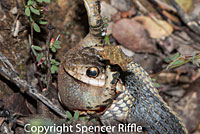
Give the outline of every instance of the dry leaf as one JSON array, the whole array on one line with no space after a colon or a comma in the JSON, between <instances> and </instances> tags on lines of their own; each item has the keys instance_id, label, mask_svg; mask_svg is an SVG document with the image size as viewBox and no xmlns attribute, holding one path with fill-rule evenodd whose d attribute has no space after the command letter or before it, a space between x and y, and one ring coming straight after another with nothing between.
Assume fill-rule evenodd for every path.
<instances>
[{"instance_id":1,"label":"dry leaf","mask_svg":"<svg viewBox=\"0 0 200 134\"><path fill-rule=\"evenodd\" d=\"M173 31L173 27L170 24L163 20L158 20L158 22L157 23L149 17L145 16L138 16L133 19L140 22L144 25L145 28L148 32L151 38L153 38L157 39L171 35Z\"/></svg>"},{"instance_id":2,"label":"dry leaf","mask_svg":"<svg viewBox=\"0 0 200 134\"><path fill-rule=\"evenodd\" d=\"M126 48L127 48L134 52L144 52L153 53L157 51L156 47L154 43L151 38L150 38L148 33L146 31L145 27L141 24L135 20L133 19L129 19L123 18L125 19L122 19L113 24L112 33L113 37L123 46Z\"/></svg>"},{"instance_id":3,"label":"dry leaf","mask_svg":"<svg viewBox=\"0 0 200 134\"><path fill-rule=\"evenodd\" d=\"M192 0L175 0L180 7L186 12L188 12L192 7Z\"/></svg>"}]
</instances>

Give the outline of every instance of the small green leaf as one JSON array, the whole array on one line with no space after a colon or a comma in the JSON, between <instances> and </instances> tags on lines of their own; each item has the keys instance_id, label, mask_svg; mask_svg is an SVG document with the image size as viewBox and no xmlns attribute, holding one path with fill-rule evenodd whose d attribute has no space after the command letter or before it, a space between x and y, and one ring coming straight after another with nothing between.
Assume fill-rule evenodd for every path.
<instances>
[{"instance_id":1,"label":"small green leaf","mask_svg":"<svg viewBox=\"0 0 200 134\"><path fill-rule=\"evenodd\" d=\"M80 117L79 119L83 121L86 121L86 117Z\"/></svg>"},{"instance_id":2,"label":"small green leaf","mask_svg":"<svg viewBox=\"0 0 200 134\"><path fill-rule=\"evenodd\" d=\"M107 34L104 39L105 40L105 44L107 45L111 45L110 44L109 36Z\"/></svg>"},{"instance_id":3,"label":"small green leaf","mask_svg":"<svg viewBox=\"0 0 200 134\"><path fill-rule=\"evenodd\" d=\"M40 24L44 25L48 23L46 20L39 20L39 24Z\"/></svg>"},{"instance_id":4,"label":"small green leaf","mask_svg":"<svg viewBox=\"0 0 200 134\"><path fill-rule=\"evenodd\" d=\"M66 32L66 35L70 35L70 32Z\"/></svg>"},{"instance_id":5,"label":"small green leaf","mask_svg":"<svg viewBox=\"0 0 200 134\"><path fill-rule=\"evenodd\" d=\"M51 64L53 64L57 61L54 59L52 59L50 60Z\"/></svg>"},{"instance_id":6,"label":"small green leaf","mask_svg":"<svg viewBox=\"0 0 200 134\"><path fill-rule=\"evenodd\" d=\"M59 65L59 62L54 59L52 59L50 60L51 64L58 65Z\"/></svg>"},{"instance_id":7,"label":"small green leaf","mask_svg":"<svg viewBox=\"0 0 200 134\"><path fill-rule=\"evenodd\" d=\"M73 118L70 112L68 110L66 113L68 119L70 120L74 119Z\"/></svg>"},{"instance_id":8,"label":"small green leaf","mask_svg":"<svg viewBox=\"0 0 200 134\"><path fill-rule=\"evenodd\" d=\"M54 47L57 49L59 49L62 48L58 45L54 44Z\"/></svg>"},{"instance_id":9,"label":"small green leaf","mask_svg":"<svg viewBox=\"0 0 200 134\"><path fill-rule=\"evenodd\" d=\"M54 65L52 65L51 68L51 73L54 74L57 70L58 72L58 67Z\"/></svg>"},{"instance_id":10,"label":"small green leaf","mask_svg":"<svg viewBox=\"0 0 200 134\"><path fill-rule=\"evenodd\" d=\"M57 60L55 63L56 67L57 66L60 64Z\"/></svg>"},{"instance_id":11,"label":"small green leaf","mask_svg":"<svg viewBox=\"0 0 200 134\"><path fill-rule=\"evenodd\" d=\"M26 7L25 10L25 14L28 16L30 16L31 12L30 14L30 10L29 7Z\"/></svg>"},{"instance_id":12,"label":"small green leaf","mask_svg":"<svg viewBox=\"0 0 200 134\"><path fill-rule=\"evenodd\" d=\"M42 0L37 0L37 2L42 3L44 1Z\"/></svg>"},{"instance_id":13,"label":"small green leaf","mask_svg":"<svg viewBox=\"0 0 200 134\"><path fill-rule=\"evenodd\" d=\"M49 3L50 3L50 0L43 0L44 2Z\"/></svg>"},{"instance_id":14,"label":"small green leaf","mask_svg":"<svg viewBox=\"0 0 200 134\"><path fill-rule=\"evenodd\" d=\"M172 61L173 59L173 61L179 57L180 55L180 53L178 53L174 54L171 58Z\"/></svg>"},{"instance_id":15,"label":"small green leaf","mask_svg":"<svg viewBox=\"0 0 200 134\"><path fill-rule=\"evenodd\" d=\"M31 46L32 44L31 45L32 40L31 42L31 37L29 33L28 38L28 42Z\"/></svg>"},{"instance_id":16,"label":"small green leaf","mask_svg":"<svg viewBox=\"0 0 200 134\"><path fill-rule=\"evenodd\" d=\"M182 59L178 59L172 62L167 66L167 70L170 69L177 67L185 63L186 62Z\"/></svg>"},{"instance_id":17,"label":"small green leaf","mask_svg":"<svg viewBox=\"0 0 200 134\"><path fill-rule=\"evenodd\" d=\"M154 83L154 87L158 87L156 88L160 87L159 83Z\"/></svg>"},{"instance_id":18,"label":"small green leaf","mask_svg":"<svg viewBox=\"0 0 200 134\"><path fill-rule=\"evenodd\" d=\"M50 61L52 65L54 65L58 66L60 63L54 59L51 59Z\"/></svg>"},{"instance_id":19,"label":"small green leaf","mask_svg":"<svg viewBox=\"0 0 200 134\"><path fill-rule=\"evenodd\" d=\"M55 53L56 51L57 50L53 47L52 46L51 51Z\"/></svg>"},{"instance_id":20,"label":"small green leaf","mask_svg":"<svg viewBox=\"0 0 200 134\"><path fill-rule=\"evenodd\" d=\"M27 4L28 6L33 5L33 1L32 0L28 0Z\"/></svg>"},{"instance_id":21,"label":"small green leaf","mask_svg":"<svg viewBox=\"0 0 200 134\"><path fill-rule=\"evenodd\" d=\"M55 40L53 44L54 45L60 45L61 43L61 41L57 40Z\"/></svg>"},{"instance_id":22,"label":"small green leaf","mask_svg":"<svg viewBox=\"0 0 200 134\"><path fill-rule=\"evenodd\" d=\"M32 51L35 56L37 56L37 52L35 51L36 50L31 47Z\"/></svg>"},{"instance_id":23,"label":"small green leaf","mask_svg":"<svg viewBox=\"0 0 200 134\"><path fill-rule=\"evenodd\" d=\"M38 24L34 23L33 26L33 27L36 32L40 32L40 26L39 28Z\"/></svg>"},{"instance_id":24,"label":"small green leaf","mask_svg":"<svg viewBox=\"0 0 200 134\"><path fill-rule=\"evenodd\" d=\"M31 37L29 33L28 37L27 50L29 52L30 52L31 46Z\"/></svg>"},{"instance_id":25,"label":"small green leaf","mask_svg":"<svg viewBox=\"0 0 200 134\"><path fill-rule=\"evenodd\" d=\"M167 63L170 63L171 59L168 57L163 60Z\"/></svg>"},{"instance_id":26,"label":"small green leaf","mask_svg":"<svg viewBox=\"0 0 200 134\"><path fill-rule=\"evenodd\" d=\"M45 77L41 77L40 80L45 84L47 84L47 81Z\"/></svg>"},{"instance_id":27,"label":"small green leaf","mask_svg":"<svg viewBox=\"0 0 200 134\"><path fill-rule=\"evenodd\" d=\"M96 123L97 122L96 119L93 119L90 121Z\"/></svg>"},{"instance_id":28,"label":"small green leaf","mask_svg":"<svg viewBox=\"0 0 200 134\"><path fill-rule=\"evenodd\" d=\"M30 21L33 22L34 22L33 18L31 17L33 16L29 16Z\"/></svg>"},{"instance_id":29,"label":"small green leaf","mask_svg":"<svg viewBox=\"0 0 200 134\"><path fill-rule=\"evenodd\" d=\"M44 64L47 65L47 61L45 59Z\"/></svg>"},{"instance_id":30,"label":"small green leaf","mask_svg":"<svg viewBox=\"0 0 200 134\"><path fill-rule=\"evenodd\" d=\"M196 58L196 54L198 53L194 52L192 55L192 63L197 65L198 67L198 63L195 58Z\"/></svg>"},{"instance_id":31,"label":"small green leaf","mask_svg":"<svg viewBox=\"0 0 200 134\"><path fill-rule=\"evenodd\" d=\"M107 17L103 17L104 26L105 28L108 27L108 18Z\"/></svg>"},{"instance_id":32,"label":"small green leaf","mask_svg":"<svg viewBox=\"0 0 200 134\"><path fill-rule=\"evenodd\" d=\"M197 52L194 52L192 56L192 63L198 67L200 66L197 60L198 59L197 56Z\"/></svg>"},{"instance_id":33,"label":"small green leaf","mask_svg":"<svg viewBox=\"0 0 200 134\"><path fill-rule=\"evenodd\" d=\"M30 8L31 12L32 12L37 15L40 15L40 11L36 9L31 6Z\"/></svg>"},{"instance_id":34,"label":"small green leaf","mask_svg":"<svg viewBox=\"0 0 200 134\"><path fill-rule=\"evenodd\" d=\"M43 53L38 53L38 55L36 57L36 61L39 62L40 62L40 61L43 57Z\"/></svg>"},{"instance_id":35,"label":"small green leaf","mask_svg":"<svg viewBox=\"0 0 200 134\"><path fill-rule=\"evenodd\" d=\"M74 120L78 120L79 116L79 111L76 110L74 114Z\"/></svg>"},{"instance_id":36,"label":"small green leaf","mask_svg":"<svg viewBox=\"0 0 200 134\"><path fill-rule=\"evenodd\" d=\"M200 65L196 60L195 63L197 66L198 67L200 67Z\"/></svg>"},{"instance_id":37,"label":"small green leaf","mask_svg":"<svg viewBox=\"0 0 200 134\"><path fill-rule=\"evenodd\" d=\"M171 65L179 65L183 63L185 61L180 59L171 63L173 64Z\"/></svg>"},{"instance_id":38,"label":"small green leaf","mask_svg":"<svg viewBox=\"0 0 200 134\"><path fill-rule=\"evenodd\" d=\"M51 65L51 74L54 74L55 73L55 69L54 66L55 68L54 64L52 67Z\"/></svg>"},{"instance_id":39,"label":"small green leaf","mask_svg":"<svg viewBox=\"0 0 200 134\"><path fill-rule=\"evenodd\" d=\"M42 48L41 47L32 45L32 48L35 50L42 51Z\"/></svg>"}]
</instances>

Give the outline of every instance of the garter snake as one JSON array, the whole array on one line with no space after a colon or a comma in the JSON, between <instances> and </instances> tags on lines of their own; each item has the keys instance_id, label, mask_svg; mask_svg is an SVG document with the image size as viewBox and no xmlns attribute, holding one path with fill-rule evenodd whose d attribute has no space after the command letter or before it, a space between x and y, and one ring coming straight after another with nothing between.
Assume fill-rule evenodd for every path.
<instances>
[{"instance_id":1,"label":"garter snake","mask_svg":"<svg viewBox=\"0 0 200 134\"><path fill-rule=\"evenodd\" d=\"M150 134L187 134L187 131L181 120L178 117L167 105L160 96L157 91L153 86L151 79L144 69L136 63L132 61L127 63L124 70L119 67L121 66L112 64L112 58L108 59L104 59L97 48L103 49L102 41L105 30L103 26L103 22L99 12L100 6L98 0L84 0L88 15L90 28L90 33L77 45L66 53L61 63L59 70L58 81L59 97L61 102L68 108L72 110L78 110L84 114L98 114L102 120L110 119L125 123L130 122L141 123L148 132Z\"/></svg>"}]
</instances>

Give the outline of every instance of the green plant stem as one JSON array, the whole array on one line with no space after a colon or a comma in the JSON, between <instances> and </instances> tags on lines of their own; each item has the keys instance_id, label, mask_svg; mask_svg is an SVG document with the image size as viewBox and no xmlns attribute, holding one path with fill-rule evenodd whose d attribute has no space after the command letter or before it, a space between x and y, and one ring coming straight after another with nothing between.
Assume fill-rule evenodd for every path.
<instances>
[{"instance_id":1,"label":"green plant stem","mask_svg":"<svg viewBox=\"0 0 200 134\"><path fill-rule=\"evenodd\" d=\"M48 70L47 75L47 91L49 88L49 86L52 80L51 73L51 69L50 58L49 51L50 47L49 49L50 41L51 37L53 33L53 30L50 30L48 36L46 43L46 58Z\"/></svg>"},{"instance_id":2,"label":"green plant stem","mask_svg":"<svg viewBox=\"0 0 200 134\"><path fill-rule=\"evenodd\" d=\"M193 60L193 58L190 58L186 60L184 59L186 61L184 61L181 63L177 65L173 65L170 67L166 69L170 69L180 66ZM195 56L194 60L200 59L200 54L199 54ZM180 60L179 58L175 61Z\"/></svg>"},{"instance_id":3,"label":"green plant stem","mask_svg":"<svg viewBox=\"0 0 200 134\"><path fill-rule=\"evenodd\" d=\"M25 4L25 0L21 0L23 1L23 5L26 7L28 5Z\"/></svg>"}]
</instances>

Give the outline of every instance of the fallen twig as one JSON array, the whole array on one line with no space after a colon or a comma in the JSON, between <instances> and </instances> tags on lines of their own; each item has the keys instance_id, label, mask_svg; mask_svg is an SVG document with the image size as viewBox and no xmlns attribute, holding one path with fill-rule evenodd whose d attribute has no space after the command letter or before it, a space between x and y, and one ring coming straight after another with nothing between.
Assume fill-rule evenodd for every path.
<instances>
[{"instance_id":1,"label":"fallen twig","mask_svg":"<svg viewBox=\"0 0 200 134\"><path fill-rule=\"evenodd\" d=\"M51 26L48 27L49 31L48 37L46 41L46 59L48 68L47 77L47 88L46 88L48 91L49 87L49 86L52 80L51 71L50 56L49 52L49 48L51 37L53 33L53 28L52 30Z\"/></svg>"},{"instance_id":2,"label":"fallen twig","mask_svg":"<svg viewBox=\"0 0 200 134\"><path fill-rule=\"evenodd\" d=\"M19 87L22 87L26 90L20 89L20 90L23 94L24 92L30 95L31 96L33 96L39 100L47 106L54 111L59 115L64 118L67 118L67 116L64 111L59 108L55 105L47 98L38 92L37 89L30 85L24 80L23 80L18 76L16 72L12 70L13 71L10 71L7 69L1 66L0 67L0 73L4 76L5 76L9 79ZM1 56L0 54L0 60L4 61L2 62L6 61L6 63L11 63L7 60L8 61L4 60L7 59L0 51ZM11 66L12 69L12 64L8 65ZM5 58L2 58L3 57Z\"/></svg>"},{"instance_id":3,"label":"fallen twig","mask_svg":"<svg viewBox=\"0 0 200 134\"><path fill-rule=\"evenodd\" d=\"M162 5L167 8L171 10L176 13L177 12L176 9L172 6L160 0L153 0L156 2L161 5Z\"/></svg>"},{"instance_id":4,"label":"fallen twig","mask_svg":"<svg viewBox=\"0 0 200 134\"><path fill-rule=\"evenodd\" d=\"M5 67L7 64L11 69L12 71L16 73L15 69L14 68L7 58L0 52L0 60L4 63Z\"/></svg>"}]
</instances>

